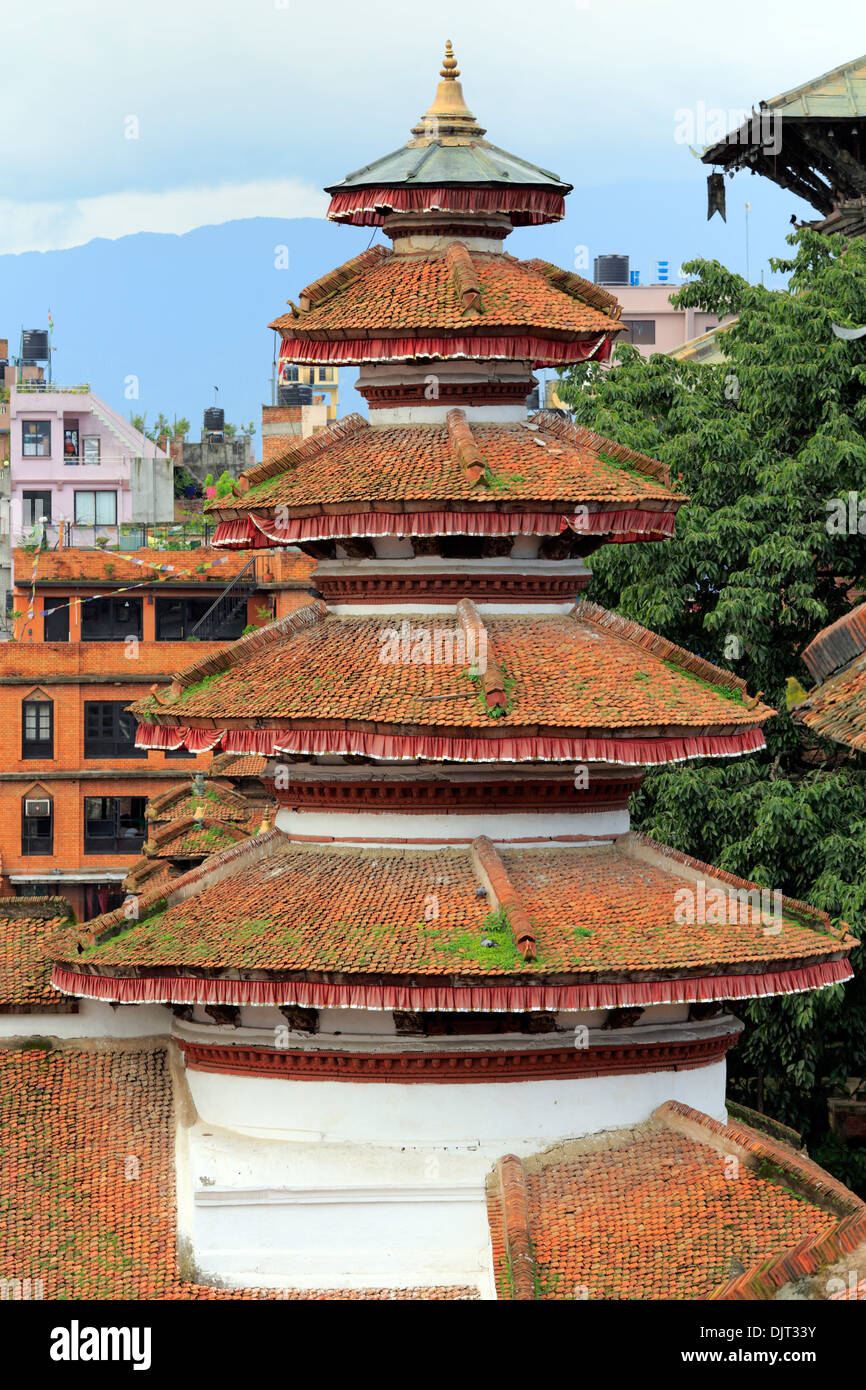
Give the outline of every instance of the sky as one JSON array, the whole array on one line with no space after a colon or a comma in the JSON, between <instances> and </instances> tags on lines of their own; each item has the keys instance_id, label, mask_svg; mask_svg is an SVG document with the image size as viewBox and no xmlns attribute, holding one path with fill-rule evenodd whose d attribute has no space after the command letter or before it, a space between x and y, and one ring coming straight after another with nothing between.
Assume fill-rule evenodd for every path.
<instances>
[{"instance_id":1,"label":"sky","mask_svg":"<svg viewBox=\"0 0 866 1390\"><path fill-rule=\"evenodd\" d=\"M130 239L129 274L147 274L157 301L167 280L149 240L145 269L133 244L138 234L159 234L168 267L178 261L178 241L198 229L250 219L285 219L284 244L304 240L300 261L307 270L310 220L323 216L327 201L321 187L402 144L434 95L445 38L453 40L468 103L495 143L559 173L575 185L564 224L508 249L574 266L581 252L627 251L648 280L656 262L706 254L744 273L748 199L750 275L769 277L767 258L782 253L791 215L810 216L808 207L763 180L743 174L728 186L728 222L706 222L706 170L688 149L707 142L717 112L737 114L866 51L866 9L860 0L729 0L722 9L684 0L443 0L413 7L393 0L332 0L320 5L278 0L42 0L3 9L5 133L0 170L0 336L15 337L21 324L41 325L51 307L59 348L77 361L87 356L88 324L56 313L77 260L66 252L99 239ZM308 279L294 280L291 260L261 323L262 376L270 360L271 336L264 325ZM43 297L38 272L15 275L17 256L45 252ZM83 360L81 373L121 409L115 383L100 384ZM154 406L190 415L198 403L164 398ZM345 231L345 258L362 249L356 233ZM233 414L246 419L259 405L245 398ZM327 255L316 275L335 263L330 238ZM162 353L174 351L163 326ZM226 262L223 273L235 277L240 267Z\"/></svg>"}]
</instances>

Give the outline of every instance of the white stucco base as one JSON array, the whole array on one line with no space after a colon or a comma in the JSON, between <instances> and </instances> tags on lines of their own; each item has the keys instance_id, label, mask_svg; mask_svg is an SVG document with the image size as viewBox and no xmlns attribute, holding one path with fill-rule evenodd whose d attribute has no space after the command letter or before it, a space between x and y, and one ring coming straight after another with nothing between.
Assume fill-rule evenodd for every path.
<instances>
[{"instance_id":1,"label":"white stucco base","mask_svg":"<svg viewBox=\"0 0 866 1390\"><path fill-rule=\"evenodd\" d=\"M386 1148L364 1151L354 1146L252 1141L198 1125L186 1134L187 1156L184 1165L192 1179L190 1200L185 1205L196 1269L200 1278L217 1279L234 1287L350 1288L470 1285L489 1298L493 1296L490 1242L485 1195L485 1170L460 1155L409 1154Z\"/></svg>"}]
</instances>

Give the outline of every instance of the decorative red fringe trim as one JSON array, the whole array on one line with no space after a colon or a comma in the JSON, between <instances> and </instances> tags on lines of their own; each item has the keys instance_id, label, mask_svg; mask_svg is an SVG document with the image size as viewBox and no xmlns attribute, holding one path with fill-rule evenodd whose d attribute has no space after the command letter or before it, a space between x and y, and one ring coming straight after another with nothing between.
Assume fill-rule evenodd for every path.
<instances>
[{"instance_id":1,"label":"decorative red fringe trim","mask_svg":"<svg viewBox=\"0 0 866 1390\"><path fill-rule=\"evenodd\" d=\"M422 358L449 359L483 359L530 360L533 366L540 367L585 361L591 358L602 361L608 360L612 347L612 336L610 332L591 339L546 339L527 333L520 336L409 336L398 338L368 338L337 340L315 340L304 338L283 338L280 350L280 360L295 364L337 363L354 364Z\"/></svg>"},{"instance_id":2,"label":"decorative red fringe trim","mask_svg":"<svg viewBox=\"0 0 866 1390\"><path fill-rule=\"evenodd\" d=\"M337 192L332 197L327 216L331 220L366 226L382 225L388 213L442 212L449 213L502 213L508 215L515 225L537 225L562 219L565 213L564 194L554 191L535 188L511 188L495 189L473 188L395 188L380 187Z\"/></svg>"},{"instance_id":3,"label":"decorative red fringe trim","mask_svg":"<svg viewBox=\"0 0 866 1390\"><path fill-rule=\"evenodd\" d=\"M296 1005L301 1007L450 1012L484 1011L489 1012L574 1011L757 998L819 989L851 980L854 974L847 959L782 971L641 983L633 982L563 986L542 985L474 986L424 986L235 980L176 976L125 978L84 974L60 965L54 966L51 985L61 993L110 1002L251 1005Z\"/></svg>"},{"instance_id":4,"label":"decorative red fringe trim","mask_svg":"<svg viewBox=\"0 0 866 1390\"><path fill-rule=\"evenodd\" d=\"M261 514L219 524L212 543L217 547L239 547L266 544L294 545L301 541L335 538L405 535L428 536L459 534L476 535L559 535L570 525L576 533L592 535L609 534L619 541L665 539L675 532L675 513L632 509L589 512L578 517L552 513L455 512L451 511L401 513L359 513L290 519L283 527L276 529L272 517ZM264 538L258 541L257 531Z\"/></svg>"},{"instance_id":5,"label":"decorative red fringe trim","mask_svg":"<svg viewBox=\"0 0 866 1390\"><path fill-rule=\"evenodd\" d=\"M191 752L209 751L219 745L228 753L273 756L281 753L357 755L385 759L422 759L460 762L581 761L645 766L669 763L697 757L726 757L754 752L766 746L760 727L749 727L735 734L651 739L531 737L487 738L428 736L400 736L337 730L216 730L167 726L147 723L137 726L136 748L174 750L184 745Z\"/></svg>"}]
</instances>

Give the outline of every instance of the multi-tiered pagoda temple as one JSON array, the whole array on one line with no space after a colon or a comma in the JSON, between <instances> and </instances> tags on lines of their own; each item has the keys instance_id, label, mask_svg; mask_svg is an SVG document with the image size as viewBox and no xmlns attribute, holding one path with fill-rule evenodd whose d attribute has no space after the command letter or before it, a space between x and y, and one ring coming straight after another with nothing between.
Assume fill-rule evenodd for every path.
<instances>
[{"instance_id":1,"label":"multi-tiered pagoda temple","mask_svg":"<svg viewBox=\"0 0 866 1390\"><path fill-rule=\"evenodd\" d=\"M171 1007L192 1117L178 1130L179 1226L201 1274L239 1285L442 1285L558 1296L705 1296L802 1239L814 1266L843 1244L838 1222L863 1215L853 1197L774 1140L772 1164L795 1164L806 1208L766 1176L768 1140L727 1124L724 1057L741 1028L729 1008L738 1001L824 987L848 979L851 938L815 909L758 890L630 831L628 803L648 767L688 758L742 756L765 746L761 727L772 714L734 676L582 597L595 548L671 537L682 497L661 464L546 411L526 417L534 368L607 358L622 325L609 293L542 260L518 261L505 250L511 229L560 219L569 184L489 143L466 104L449 43L435 100L404 146L331 187L333 220L381 230L384 239L305 289L276 322L287 361L356 365L370 420L353 415L247 474L215 507L223 546L298 546L319 561L307 605L183 671L137 706L140 745L261 757L278 806L275 825L93 923L54 973L55 987L80 999ZM712 1250L697 1279L664 1246L675 1188L680 1242ZM626 1244L646 1255L639 1276L598 1272ZM776 1264L762 1288L780 1287L792 1271Z\"/></svg>"}]
</instances>

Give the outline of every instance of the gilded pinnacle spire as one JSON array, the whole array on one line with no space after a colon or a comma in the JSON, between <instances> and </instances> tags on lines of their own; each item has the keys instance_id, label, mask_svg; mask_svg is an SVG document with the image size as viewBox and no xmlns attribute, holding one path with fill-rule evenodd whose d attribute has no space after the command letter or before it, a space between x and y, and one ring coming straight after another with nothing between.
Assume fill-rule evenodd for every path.
<instances>
[{"instance_id":1,"label":"gilded pinnacle spire","mask_svg":"<svg viewBox=\"0 0 866 1390\"><path fill-rule=\"evenodd\" d=\"M440 72L440 80L433 103L418 126L413 128L412 135L417 138L410 141L410 145L428 145L446 136L451 143L464 143L480 139L485 133L466 104L459 79L460 72L450 39L445 44L445 54Z\"/></svg>"}]
</instances>

